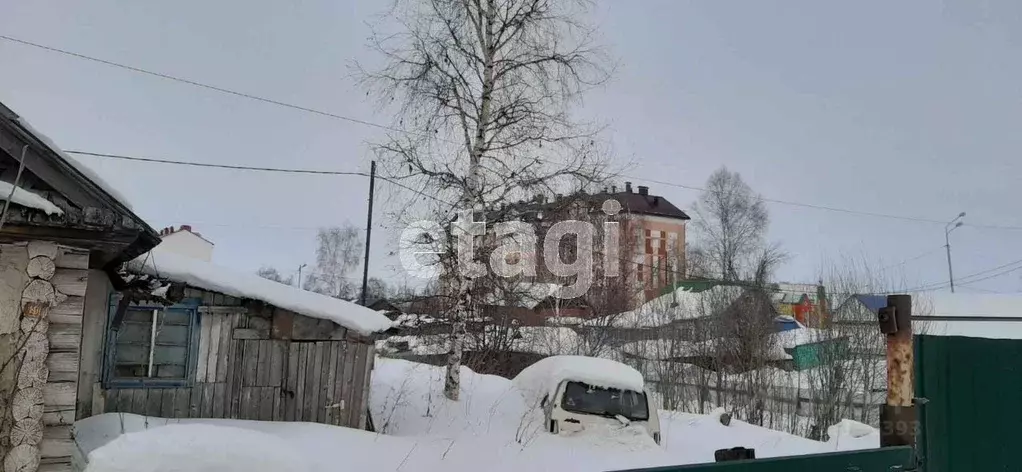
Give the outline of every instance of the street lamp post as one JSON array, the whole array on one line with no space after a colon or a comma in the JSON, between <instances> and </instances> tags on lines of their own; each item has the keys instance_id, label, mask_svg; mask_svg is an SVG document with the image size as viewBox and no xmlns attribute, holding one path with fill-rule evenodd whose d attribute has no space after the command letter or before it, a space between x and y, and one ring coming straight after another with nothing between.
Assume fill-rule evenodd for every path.
<instances>
[{"instance_id":1,"label":"street lamp post","mask_svg":"<svg viewBox=\"0 0 1022 472\"><path fill-rule=\"evenodd\" d=\"M963 225L961 219L965 217L966 213L962 211L958 216L949 222L945 227L945 239L946 243L945 245L947 257L949 276L949 281L951 292L954 293L954 284L951 255L950 251L949 234L955 229Z\"/></svg>"}]
</instances>

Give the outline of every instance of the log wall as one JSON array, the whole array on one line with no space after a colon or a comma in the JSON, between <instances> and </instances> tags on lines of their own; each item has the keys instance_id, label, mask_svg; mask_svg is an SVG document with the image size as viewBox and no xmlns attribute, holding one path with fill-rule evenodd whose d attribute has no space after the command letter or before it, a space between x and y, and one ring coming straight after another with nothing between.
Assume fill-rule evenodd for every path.
<instances>
[{"instance_id":1,"label":"log wall","mask_svg":"<svg viewBox=\"0 0 1022 472\"><path fill-rule=\"evenodd\" d=\"M48 242L34 241L28 243L0 245L0 369L0 454L3 458L3 472L69 471L74 445L70 432L75 415L84 297L88 280L89 252Z\"/></svg>"}]
</instances>

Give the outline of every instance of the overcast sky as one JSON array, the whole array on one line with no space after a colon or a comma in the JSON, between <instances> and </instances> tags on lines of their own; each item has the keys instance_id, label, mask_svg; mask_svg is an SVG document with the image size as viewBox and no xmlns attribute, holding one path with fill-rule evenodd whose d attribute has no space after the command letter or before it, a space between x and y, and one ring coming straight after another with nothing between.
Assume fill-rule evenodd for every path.
<instances>
[{"instance_id":1,"label":"overcast sky","mask_svg":"<svg viewBox=\"0 0 1022 472\"><path fill-rule=\"evenodd\" d=\"M618 160L636 162L627 174L698 187L721 164L739 172L756 191L771 199L945 221L966 210L966 225L951 234L956 279L1022 258L1022 2L957 0L885 2L619 0L598 2L595 19L620 68L612 83L587 97L583 113L606 121ZM40 0L5 3L0 21L1 34L261 96L375 122L388 123L349 76L352 61L374 59L364 45L370 22L384 2L374 0L265 2L247 0L154 2L97 0L86 2ZM0 100L67 149L215 163L348 170L368 170L367 140L380 136L374 128L222 94L0 40ZM187 223L216 243L215 262L248 271L270 264L286 272L313 261L315 227L346 222L364 227L367 181L359 177L267 174L81 158L124 192L140 215L156 228ZM796 282L816 281L822 263L850 256L882 261L911 286L947 281L943 226L771 203L770 237L792 255L778 278ZM1020 291L1022 270L961 287L963 291ZM651 191L688 210L698 193L651 183ZM374 249L374 274L396 279L383 239ZM397 229L377 226L378 233L394 235Z\"/></svg>"}]
</instances>

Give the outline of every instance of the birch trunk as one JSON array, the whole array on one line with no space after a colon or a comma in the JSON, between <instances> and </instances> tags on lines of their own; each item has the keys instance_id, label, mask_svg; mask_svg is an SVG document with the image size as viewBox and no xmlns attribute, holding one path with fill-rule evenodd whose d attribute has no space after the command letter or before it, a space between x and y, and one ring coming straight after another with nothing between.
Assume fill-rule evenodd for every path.
<instances>
[{"instance_id":1,"label":"birch trunk","mask_svg":"<svg viewBox=\"0 0 1022 472\"><path fill-rule=\"evenodd\" d=\"M484 65L479 114L474 141L471 147L468 173L466 181L467 185L463 199L466 209L480 210L484 207L481 197L479 177L479 164L486 145L487 135L487 127L490 123L492 96L494 87L493 66L495 49L493 38L493 17L495 13L493 0L489 0L486 4L485 14L486 18L481 22L483 31L479 36L480 48L483 53ZM447 398L454 401L459 400L460 384L460 368L462 364L466 326L466 320L473 314L475 305L472 301L473 279L464 273L459 273L459 290L457 306L451 328L450 351L448 358L444 393Z\"/></svg>"}]
</instances>

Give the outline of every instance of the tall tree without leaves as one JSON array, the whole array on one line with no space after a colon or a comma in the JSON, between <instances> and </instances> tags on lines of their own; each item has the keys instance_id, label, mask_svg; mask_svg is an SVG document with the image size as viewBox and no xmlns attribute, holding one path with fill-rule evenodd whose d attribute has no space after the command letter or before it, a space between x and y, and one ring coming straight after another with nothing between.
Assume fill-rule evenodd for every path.
<instances>
[{"instance_id":1,"label":"tall tree without leaves","mask_svg":"<svg viewBox=\"0 0 1022 472\"><path fill-rule=\"evenodd\" d=\"M263 266L255 273L260 277L280 283L286 285L292 285L294 278L293 276L283 276L275 267Z\"/></svg>"},{"instance_id":2,"label":"tall tree without leaves","mask_svg":"<svg viewBox=\"0 0 1022 472\"><path fill-rule=\"evenodd\" d=\"M744 181L739 174L722 167L713 173L707 181L705 189L695 205L696 219L694 223L696 240L690 257L706 275L732 281L745 279L763 282L771 269L783 258L776 247L766 245L765 236L769 221L768 213L763 200Z\"/></svg>"},{"instance_id":3,"label":"tall tree without leaves","mask_svg":"<svg viewBox=\"0 0 1022 472\"><path fill-rule=\"evenodd\" d=\"M363 244L359 230L349 224L339 227L331 227L318 229L317 238L316 263L306 281L307 289L330 296L340 298L351 298L354 293L354 284L347 279L347 275L359 264L363 249Z\"/></svg>"},{"instance_id":4,"label":"tall tree without leaves","mask_svg":"<svg viewBox=\"0 0 1022 472\"><path fill-rule=\"evenodd\" d=\"M366 87L386 106L396 109L395 131L376 147L386 178L428 191L432 203L428 211L435 222L450 223L455 209L491 214L507 203L539 193L571 192L603 179L606 167L595 125L578 121L571 112L585 91L610 77L604 56L593 44L594 31L580 20L586 13L587 2L540 0L397 0L378 25L369 45L383 57L383 66L374 70L360 67ZM474 314L474 280L485 275L465 268L472 260L458 260L456 238L447 226L439 241L440 258L457 304L450 315L452 329L444 395L455 401L458 397L466 319Z\"/></svg>"}]
</instances>

